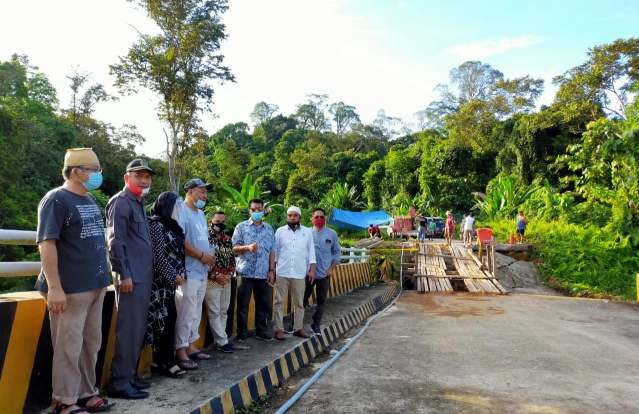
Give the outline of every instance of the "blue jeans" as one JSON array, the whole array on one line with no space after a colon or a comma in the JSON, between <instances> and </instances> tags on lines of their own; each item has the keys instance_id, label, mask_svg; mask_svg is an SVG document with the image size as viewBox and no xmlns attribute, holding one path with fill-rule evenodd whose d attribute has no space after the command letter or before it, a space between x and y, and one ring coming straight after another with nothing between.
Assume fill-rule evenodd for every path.
<instances>
[{"instance_id":1,"label":"blue jeans","mask_svg":"<svg viewBox=\"0 0 639 414\"><path fill-rule=\"evenodd\" d=\"M418 240L425 240L426 236L426 228L422 226L419 227L418 236Z\"/></svg>"}]
</instances>

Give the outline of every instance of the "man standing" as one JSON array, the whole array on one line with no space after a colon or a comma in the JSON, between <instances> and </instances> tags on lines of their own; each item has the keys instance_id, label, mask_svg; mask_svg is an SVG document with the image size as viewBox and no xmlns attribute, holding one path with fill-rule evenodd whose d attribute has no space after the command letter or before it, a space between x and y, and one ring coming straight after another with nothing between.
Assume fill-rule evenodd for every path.
<instances>
[{"instance_id":1,"label":"man standing","mask_svg":"<svg viewBox=\"0 0 639 414\"><path fill-rule=\"evenodd\" d=\"M109 256L111 261L117 298L117 315L115 352L112 364L112 375L108 393L113 398L140 399L148 397L148 392L142 390L149 387L149 383L144 383L134 378L146 328L146 317L149 306L153 276L153 254L147 218L144 208L144 198L150 190L153 172L145 159L135 159L127 165L124 177L125 187L108 201L106 208L107 218L107 231L109 246Z\"/></svg>"},{"instance_id":2,"label":"man standing","mask_svg":"<svg viewBox=\"0 0 639 414\"><path fill-rule=\"evenodd\" d=\"M205 298L209 324L218 350L227 353L234 353L234 348L229 342L226 332L227 314L231 297L231 280L234 276L236 266L231 238L227 233L225 223L226 217L224 211L216 211L212 217L209 229L209 243L216 247L215 263L208 276L208 286L206 290Z\"/></svg>"},{"instance_id":3,"label":"man standing","mask_svg":"<svg viewBox=\"0 0 639 414\"><path fill-rule=\"evenodd\" d=\"M315 281L315 272L316 262L313 236L310 229L300 225L301 211L297 206L290 206L287 211L287 225L279 228L275 234L276 286L274 309L276 329L275 338L283 341L286 337L283 327L283 313L282 304L290 291L294 318L293 331L295 336L306 338L311 337L303 328L304 309L303 302L306 285L305 279L308 277L309 284Z\"/></svg>"},{"instance_id":4,"label":"man standing","mask_svg":"<svg viewBox=\"0 0 639 414\"><path fill-rule=\"evenodd\" d=\"M316 293L316 307L311 328L315 334L321 334L320 326L324 310L325 303L330 287L330 278L335 268L339 263L340 259L340 245L337 233L333 230L325 226L325 211L321 208L316 208L313 212L312 221L313 225L312 232L314 244L316 260L316 273L315 280L306 284L306 289L304 297L304 304L308 306L308 300L312 293L314 286Z\"/></svg>"},{"instance_id":5,"label":"man standing","mask_svg":"<svg viewBox=\"0 0 639 414\"><path fill-rule=\"evenodd\" d=\"M96 362L101 343L102 310L105 288L109 282L103 219L95 200L88 192L100 187L102 180L100 162L91 148L67 149L62 172L65 184L48 192L41 201L38 208L37 241L41 257L42 269L35 286L45 298L49 312L52 345L54 350L52 365L52 398L57 404L54 411L65 414L82 410L78 408L108 410L113 404L100 397L96 385Z\"/></svg>"},{"instance_id":6,"label":"man standing","mask_svg":"<svg viewBox=\"0 0 639 414\"><path fill-rule=\"evenodd\" d=\"M237 289L237 334L236 341L241 344L246 340L248 329L248 311L251 295L255 298L255 321L256 339L268 341L273 339L268 330L268 323L271 318L272 304L272 285L275 281L274 258L274 235L271 226L263 221L264 213L264 204L262 200L256 198L249 201L249 219L240 223L236 227L232 238L233 250L238 256L236 260L237 264L237 273L240 278Z\"/></svg>"},{"instance_id":7,"label":"man standing","mask_svg":"<svg viewBox=\"0 0 639 414\"><path fill-rule=\"evenodd\" d=\"M212 189L212 185L204 182L197 177L186 182L184 186L186 194L184 203L180 213L179 222L185 233L186 275L186 282L176 289L176 307L177 311L176 330L176 357L178 364L184 370L198 369L197 360L209 360L210 356L195 347L194 343L199 337L199 327L202 311L202 307L207 285L207 278L210 268L215 264L214 249L209 242L206 218L202 210L208 197L208 191Z\"/></svg>"}]
</instances>

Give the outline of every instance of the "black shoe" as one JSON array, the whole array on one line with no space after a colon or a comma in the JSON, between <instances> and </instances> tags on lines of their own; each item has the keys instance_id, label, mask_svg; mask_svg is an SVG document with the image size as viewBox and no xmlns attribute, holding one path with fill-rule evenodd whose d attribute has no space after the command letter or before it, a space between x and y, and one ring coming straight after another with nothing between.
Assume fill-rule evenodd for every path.
<instances>
[{"instance_id":1,"label":"black shoe","mask_svg":"<svg viewBox=\"0 0 639 414\"><path fill-rule=\"evenodd\" d=\"M233 345L230 343L228 343L222 346L217 346L217 350L224 353L232 353L234 352Z\"/></svg>"},{"instance_id":2,"label":"black shoe","mask_svg":"<svg viewBox=\"0 0 639 414\"><path fill-rule=\"evenodd\" d=\"M267 334L256 334L256 336L255 336L257 340L268 341L272 341L273 339L273 337Z\"/></svg>"},{"instance_id":3,"label":"black shoe","mask_svg":"<svg viewBox=\"0 0 639 414\"><path fill-rule=\"evenodd\" d=\"M317 335L321 335L322 334L321 332L320 325L318 324L312 324L311 327L312 331Z\"/></svg>"},{"instance_id":4,"label":"black shoe","mask_svg":"<svg viewBox=\"0 0 639 414\"><path fill-rule=\"evenodd\" d=\"M121 390L111 389L107 390L107 395L112 398L116 398L127 399L131 400L134 399L144 399L149 397L149 393L145 391L138 390L132 386L130 386Z\"/></svg>"},{"instance_id":5,"label":"black shoe","mask_svg":"<svg viewBox=\"0 0 639 414\"><path fill-rule=\"evenodd\" d=\"M142 390L150 388L151 386L150 382L138 379L132 379L130 382L131 385L138 390Z\"/></svg>"},{"instance_id":6,"label":"black shoe","mask_svg":"<svg viewBox=\"0 0 639 414\"><path fill-rule=\"evenodd\" d=\"M243 335L239 335L235 337L234 342L236 342L242 344L246 342L247 338L247 337Z\"/></svg>"}]
</instances>

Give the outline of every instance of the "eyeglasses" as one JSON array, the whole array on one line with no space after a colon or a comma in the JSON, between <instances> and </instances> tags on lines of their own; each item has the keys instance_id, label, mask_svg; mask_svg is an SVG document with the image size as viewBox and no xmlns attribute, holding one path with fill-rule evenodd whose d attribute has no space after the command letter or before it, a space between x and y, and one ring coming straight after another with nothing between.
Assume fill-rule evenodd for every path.
<instances>
[{"instance_id":1,"label":"eyeglasses","mask_svg":"<svg viewBox=\"0 0 639 414\"><path fill-rule=\"evenodd\" d=\"M80 166L76 168L78 168L84 171L86 171L92 173L102 172L102 168L91 168Z\"/></svg>"}]
</instances>

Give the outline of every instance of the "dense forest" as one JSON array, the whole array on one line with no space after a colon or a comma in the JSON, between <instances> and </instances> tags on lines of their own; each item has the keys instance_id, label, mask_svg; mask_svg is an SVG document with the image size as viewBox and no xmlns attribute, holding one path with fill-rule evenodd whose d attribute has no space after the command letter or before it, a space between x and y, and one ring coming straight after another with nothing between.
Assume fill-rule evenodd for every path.
<instances>
[{"instance_id":1,"label":"dense forest","mask_svg":"<svg viewBox=\"0 0 639 414\"><path fill-rule=\"evenodd\" d=\"M558 90L551 104L542 106L537 102L544 88L544 81L527 76L513 79L485 62L469 61L451 69L449 79L436 88L437 98L408 121L393 117L380 110L372 124L362 123L356 107L321 94L310 95L290 114L281 113L275 103L257 102L249 122L230 123L211 135L199 127L189 135L189 141L175 149L175 169L180 180L196 175L216 184L207 208L228 210L234 223L243 218L248 197L259 194L274 206L270 220L275 224L283 221L283 206L295 204L307 210L317 205L357 210L384 209L395 215L405 214L411 205L432 216L449 209L459 214L475 210L483 225L491 225L504 240L513 230L514 215L521 209L531 218L530 237L537 242L540 268L551 285L570 293L588 295L608 295L630 298L635 294L634 273L639 271L639 114L639 38L629 38L591 48L583 63L553 78ZM114 126L94 118L94 107L117 97L82 73L69 74L72 101L61 103L47 77L21 55L0 64L0 229L35 229L37 201L51 188L61 184L61 166L65 148L81 146L93 147L101 160L105 177L104 186L94 194L102 204L121 187L125 164L136 156L144 139L133 125ZM169 181L169 157L149 160L158 173L151 196L173 186ZM30 248L2 246L0 261L24 260L37 254Z\"/></svg>"}]
</instances>

